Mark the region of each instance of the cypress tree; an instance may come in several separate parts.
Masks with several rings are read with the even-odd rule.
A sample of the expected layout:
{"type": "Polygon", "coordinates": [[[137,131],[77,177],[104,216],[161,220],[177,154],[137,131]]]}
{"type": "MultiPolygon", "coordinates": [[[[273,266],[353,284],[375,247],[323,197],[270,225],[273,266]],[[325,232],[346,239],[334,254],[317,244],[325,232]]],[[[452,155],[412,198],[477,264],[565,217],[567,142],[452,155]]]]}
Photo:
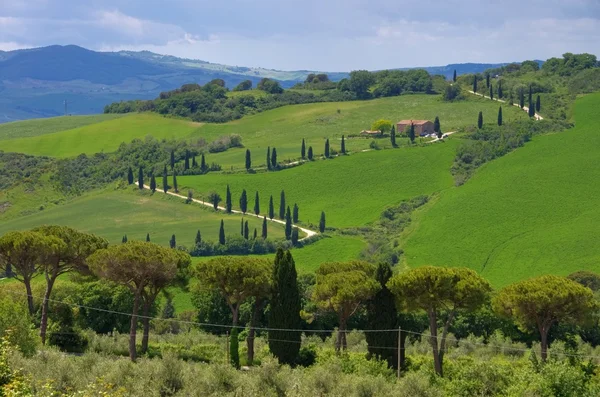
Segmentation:
{"type": "Polygon", "coordinates": [[[139,170],[138,181],[139,189],[143,189],[144,187],[144,178],[143,169],[140,165],[139,170]]]}
{"type": "Polygon", "coordinates": [[[541,102],[540,95],[537,95],[536,99],[536,103],[535,108],[537,112],[539,112],[541,108],[541,102]]]}
{"type": "Polygon", "coordinates": [[[528,103],[531,104],[533,103],[532,92],[532,85],[530,84],[529,88],[528,103]]]}
{"type": "Polygon", "coordinates": [[[262,229],[262,233],[261,235],[263,239],[266,239],[268,234],[267,225],[267,219],[265,215],[263,219],[262,229]]]}
{"type": "Polygon", "coordinates": [[[246,150],[245,162],[245,166],[247,170],[247,171],[251,169],[251,153],[249,149],[246,150]]]}
{"type": "Polygon", "coordinates": [[[206,154],[202,153],[201,158],[201,163],[200,167],[202,172],[206,172],[207,169],[205,155],[206,154]]]}
{"type": "Polygon", "coordinates": [[[128,170],[128,184],[130,185],[134,183],[134,177],[133,172],[131,167],[129,167],[128,170]]]}
{"type": "Polygon", "coordinates": [[[292,226],[292,220],[290,208],[288,205],[285,217],[285,222],[286,220],[285,227],[285,236],[287,240],[291,240],[292,226]]]}
{"type": "Polygon", "coordinates": [[[279,218],[283,220],[285,216],[285,211],[286,207],[285,200],[285,194],[283,190],[282,189],[280,197],[280,201],[279,218]]]}
{"type": "Polygon", "coordinates": [[[498,122],[497,120],[498,126],[501,126],[503,124],[502,115],[502,108],[500,105],[498,113],[498,122]]]}
{"type": "Polygon", "coordinates": [[[248,221],[245,222],[244,231],[244,237],[247,241],[249,238],[249,225],[248,221]]]}
{"type": "Polygon", "coordinates": [[[293,215],[292,217],[293,223],[297,223],[299,219],[299,208],[297,204],[295,203],[293,207],[293,215]]]}
{"type": "Polygon", "coordinates": [[[454,70],[453,77],[453,82],[456,82],[457,78],[457,74],[456,70],[454,70]]]}
{"type": "Polygon", "coordinates": [[[173,187],[175,191],[175,193],[178,193],[177,176],[177,170],[175,169],[173,169],[173,187]]]}
{"type": "Polygon", "coordinates": [[[156,191],[156,182],[154,174],[151,175],[150,188],[153,193],[156,191]]]}
{"type": "Polygon", "coordinates": [[[319,223],[319,231],[322,233],[324,233],[326,226],[326,220],[325,213],[326,212],[322,211],[319,223]]]}
{"type": "Polygon", "coordinates": [[[305,141],[306,140],[302,139],[301,150],[301,158],[304,159],[306,158],[306,148],[305,141]]]}
{"type": "Polygon", "coordinates": [[[259,194],[257,190],[255,197],[254,212],[257,217],[260,213],[260,207],[259,194]]]}
{"type": "Polygon", "coordinates": [[[481,129],[483,125],[483,115],[481,111],[480,110],[478,117],[478,124],[477,124],[479,129],[481,129]]]}
{"type": "Polygon", "coordinates": [[[345,155],[346,154],[345,141],[345,137],[346,136],[342,135],[341,146],[341,153],[345,155]]]}
{"type": "Polygon", "coordinates": [[[271,152],[271,165],[272,169],[277,169],[278,167],[277,156],[277,152],[275,147],[274,147],[271,152]]]}
{"type": "Polygon", "coordinates": [[[524,107],[525,101],[523,88],[520,88],[519,93],[519,105],[522,110],[524,107]]]}
{"type": "Polygon", "coordinates": [[[392,146],[393,147],[397,147],[396,138],[396,133],[395,128],[393,125],[391,131],[390,135],[390,139],[392,146]]]}
{"type": "Polygon", "coordinates": [[[476,93],[477,93],[477,75],[474,75],[473,86],[473,92],[476,93]]]}
{"type": "Polygon", "coordinates": [[[150,242],[151,240],[150,241],[150,237],[149,233],[147,233],[146,240],[146,242],[150,242]]]}
{"type": "Polygon", "coordinates": [[[415,132],[414,124],[411,123],[409,131],[409,136],[411,143],[414,143],[416,137],[415,132]]]}
{"type": "Polygon", "coordinates": [[[325,158],[329,158],[330,156],[330,145],[329,140],[327,137],[325,144],[325,149],[324,154],[325,158]]]}
{"type": "Polygon", "coordinates": [[[244,234],[244,220],[242,217],[241,222],[240,229],[240,233],[243,238],[244,234]]]}
{"type": "Polygon", "coordinates": [[[170,164],[172,169],[174,168],[175,164],[175,155],[174,150],[171,150],[170,157],[170,164]]]}
{"type": "Polygon", "coordinates": [[[268,147],[267,151],[266,162],[268,171],[269,170],[271,170],[271,154],[270,147],[268,147]]]}
{"type": "Polygon", "coordinates": [[[122,243],[126,243],[128,240],[127,235],[124,235],[122,239],[122,243]]]}
{"type": "Polygon", "coordinates": [[[498,85],[498,98],[501,99],[503,98],[502,84],[502,80],[499,80],[498,85]]]}
{"type": "Polygon", "coordinates": [[[254,228],[253,239],[256,240],[258,235],[257,230],[258,229],[254,228]]]}
{"type": "MultiPolygon", "coordinates": [[[[398,328],[398,315],[395,303],[395,297],[387,287],[386,284],[393,275],[391,267],[385,263],[380,263],[377,267],[375,275],[376,281],[380,284],[381,288],[366,304],[367,310],[367,321],[369,329],[392,330],[398,328]]],[[[397,368],[397,359],[398,331],[393,332],[373,332],[365,333],[366,340],[368,345],[368,352],[373,356],[388,362],[388,366],[397,368]]]]}
{"type": "Polygon", "coordinates": [[[268,320],[268,326],[274,330],[269,332],[269,337],[268,342],[271,353],[278,359],[280,364],[295,364],[300,349],[301,333],[292,331],[284,331],[291,329],[295,330],[300,328],[301,324],[300,312],[301,308],[301,304],[300,293],[297,282],[297,274],[294,261],[290,252],[284,252],[281,248],[277,250],[275,259],[272,279],[273,283],[271,293],[270,308],[268,320]]]}
{"type": "Polygon", "coordinates": [[[194,154],[192,157],[192,166],[193,168],[197,167],[196,155],[194,154]]]}
{"type": "Polygon", "coordinates": [[[490,84],[490,88],[489,86],[490,92],[490,99],[492,100],[494,99],[493,94],[493,84],[490,84]]]}
{"type": "Polygon", "coordinates": [[[222,219],[221,221],[219,235],[219,244],[221,245],[225,245],[226,242],[225,237],[224,222],[222,219]]]}
{"type": "Polygon", "coordinates": [[[221,198],[220,197],[218,194],[213,194],[212,197],[213,202],[212,202],[214,210],[217,211],[218,209],[218,205],[221,198]]]}
{"type": "Polygon", "coordinates": [[[490,75],[488,72],[486,75],[486,87],[489,88],[490,86],[490,75]]]}
{"type": "Polygon", "coordinates": [[[295,226],[292,230],[291,237],[291,241],[293,246],[295,246],[298,244],[299,238],[299,229],[296,227],[295,226]]]}
{"type": "Polygon", "coordinates": [[[201,238],[201,234],[200,230],[197,230],[197,233],[195,237],[195,244],[197,247],[200,243],[201,245],[202,240],[201,238]]]}
{"type": "Polygon", "coordinates": [[[190,168],[190,161],[189,152],[187,149],[185,152],[184,169],[187,170],[190,168]]]}
{"type": "Polygon", "coordinates": [[[434,122],[434,131],[438,137],[439,139],[441,136],[441,127],[440,123],[439,118],[440,117],[436,116],[434,122]]]}
{"type": "Polygon", "coordinates": [[[233,328],[230,335],[230,358],[231,364],[234,368],[238,369],[240,368],[239,351],[239,345],[238,332],[237,328],[233,328]]]}
{"type": "Polygon", "coordinates": [[[246,190],[244,188],[243,190],[239,202],[241,211],[245,214],[247,211],[247,203],[248,203],[246,190]]]}
{"type": "Polygon", "coordinates": [[[273,219],[275,215],[274,210],[274,206],[273,197],[271,194],[269,202],[269,214],[268,212],[269,217],[271,220],[273,219]]]}
{"type": "Polygon", "coordinates": [[[176,239],[175,234],[173,234],[170,240],[170,248],[176,248],[176,239]]]}
{"type": "Polygon", "coordinates": [[[528,113],[529,117],[534,117],[535,115],[535,105],[534,103],[530,101],[529,104],[528,113]]]}
{"type": "Polygon", "coordinates": [[[309,146],[308,151],[308,159],[312,161],[313,159],[313,151],[312,146],[309,146]]]}
{"type": "Polygon", "coordinates": [[[164,193],[167,193],[168,189],[167,170],[166,164],[164,167],[163,174],[163,189],[164,193]]]}
{"type": "Polygon", "coordinates": [[[231,194],[230,187],[231,186],[227,185],[226,196],[226,211],[227,213],[231,213],[232,211],[232,198],[231,194]]]}

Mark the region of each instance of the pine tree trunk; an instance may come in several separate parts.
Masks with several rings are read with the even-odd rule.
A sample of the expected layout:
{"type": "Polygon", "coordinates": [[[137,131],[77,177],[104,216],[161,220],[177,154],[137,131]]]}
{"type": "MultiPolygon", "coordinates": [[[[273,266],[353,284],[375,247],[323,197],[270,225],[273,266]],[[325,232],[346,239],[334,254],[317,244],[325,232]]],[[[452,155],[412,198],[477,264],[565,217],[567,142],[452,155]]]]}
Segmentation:
{"type": "Polygon", "coordinates": [[[47,278],[47,284],[42,305],[42,309],[40,331],[40,337],[43,345],[45,345],[47,328],[48,323],[48,319],[49,301],[53,286],[56,279],[55,275],[50,276],[52,277],[47,278]]]}
{"type": "Polygon", "coordinates": [[[439,353],[437,337],[438,335],[437,318],[436,313],[431,309],[428,314],[429,314],[430,328],[430,343],[432,348],[434,361],[434,368],[437,374],[441,377],[443,376],[442,366],[439,353]]]}
{"type": "Polygon", "coordinates": [[[31,286],[31,280],[27,279],[24,279],[24,283],[26,288],[27,296],[28,308],[30,315],[34,315],[35,314],[34,307],[34,303],[31,286]]]}
{"type": "Polygon", "coordinates": [[[135,362],[137,357],[136,354],[136,343],[137,325],[139,304],[140,296],[137,292],[135,298],[134,296],[134,301],[131,319],[130,324],[130,329],[129,350],[129,354],[131,361],[135,362]]]}
{"type": "Polygon", "coordinates": [[[541,328],[540,326],[541,346],[541,358],[543,362],[546,362],[547,358],[548,340],[548,328],[547,328],[543,326],[541,328]]]}

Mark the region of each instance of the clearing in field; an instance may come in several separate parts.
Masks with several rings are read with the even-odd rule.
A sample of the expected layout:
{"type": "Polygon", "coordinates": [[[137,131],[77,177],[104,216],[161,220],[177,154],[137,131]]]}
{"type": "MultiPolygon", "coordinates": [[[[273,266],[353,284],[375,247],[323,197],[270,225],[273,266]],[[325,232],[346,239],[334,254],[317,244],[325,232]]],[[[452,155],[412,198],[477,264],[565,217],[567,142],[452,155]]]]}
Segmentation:
{"type": "Polygon", "coordinates": [[[467,266],[476,270],[498,287],[526,278],[546,274],[566,275],[579,270],[600,271],[600,245],[598,239],[600,183],[600,168],[598,160],[600,113],[600,93],[577,99],[575,107],[575,128],[557,134],[535,137],[533,141],[509,155],[485,165],[463,186],[442,192],[440,199],[417,217],[415,231],[409,236],[404,248],[408,266],[428,265],[467,266]]]}

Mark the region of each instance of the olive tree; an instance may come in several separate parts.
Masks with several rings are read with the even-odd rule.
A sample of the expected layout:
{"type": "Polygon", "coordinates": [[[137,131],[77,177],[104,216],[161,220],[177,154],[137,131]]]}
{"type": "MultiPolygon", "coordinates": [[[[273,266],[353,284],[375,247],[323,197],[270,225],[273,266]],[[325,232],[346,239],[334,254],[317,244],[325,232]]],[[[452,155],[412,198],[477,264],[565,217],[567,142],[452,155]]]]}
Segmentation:
{"type": "Polygon", "coordinates": [[[355,261],[348,262],[334,262],[321,264],[316,273],[316,284],[313,291],[313,301],[322,309],[336,313],[339,322],[338,333],[336,341],[336,352],[347,348],[346,338],[347,320],[370,298],[380,289],[380,284],[374,279],[375,266],[367,262],[355,261]]]}
{"type": "Polygon", "coordinates": [[[593,318],[593,314],[597,307],[592,290],[566,278],[552,275],[547,275],[510,285],[501,290],[493,301],[493,308],[498,314],[513,319],[522,330],[528,331],[534,329],[539,332],[541,344],[541,356],[543,361],[547,360],[548,334],[553,325],[558,323],[583,324],[593,318]]]}
{"type": "Polygon", "coordinates": [[[435,371],[439,376],[443,376],[443,357],[446,347],[446,341],[449,328],[457,313],[462,310],[475,310],[489,300],[491,285],[470,268],[450,268],[426,266],[398,274],[391,278],[387,285],[390,290],[396,295],[398,307],[408,311],[425,311],[429,317],[430,339],[433,354],[435,371]],[[438,333],[438,321],[443,319],[442,332],[440,337],[438,333]]]}
{"type": "Polygon", "coordinates": [[[168,285],[177,277],[178,267],[185,259],[178,251],[166,248],[153,243],[136,241],[132,241],[124,244],[115,245],[97,251],[88,259],[89,267],[95,275],[125,286],[130,290],[133,296],[133,305],[130,324],[129,355],[131,360],[135,361],[137,357],[136,346],[137,326],[140,306],[151,300],[152,296],[156,297],[157,291],[168,285]]]}

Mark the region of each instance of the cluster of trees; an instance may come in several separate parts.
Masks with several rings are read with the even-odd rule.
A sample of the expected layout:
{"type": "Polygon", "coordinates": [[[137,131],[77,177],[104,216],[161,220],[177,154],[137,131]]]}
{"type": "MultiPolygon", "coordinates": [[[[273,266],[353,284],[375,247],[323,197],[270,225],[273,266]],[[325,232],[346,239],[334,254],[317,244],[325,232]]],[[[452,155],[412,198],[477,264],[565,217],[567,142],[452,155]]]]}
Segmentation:
{"type": "Polygon", "coordinates": [[[341,80],[338,84],[339,91],[352,92],[359,99],[367,99],[375,97],[385,97],[401,95],[403,93],[432,93],[433,85],[433,78],[425,70],[417,69],[407,71],[393,70],[387,70],[376,72],[371,72],[364,70],[352,71],[349,78],[341,80]]]}

